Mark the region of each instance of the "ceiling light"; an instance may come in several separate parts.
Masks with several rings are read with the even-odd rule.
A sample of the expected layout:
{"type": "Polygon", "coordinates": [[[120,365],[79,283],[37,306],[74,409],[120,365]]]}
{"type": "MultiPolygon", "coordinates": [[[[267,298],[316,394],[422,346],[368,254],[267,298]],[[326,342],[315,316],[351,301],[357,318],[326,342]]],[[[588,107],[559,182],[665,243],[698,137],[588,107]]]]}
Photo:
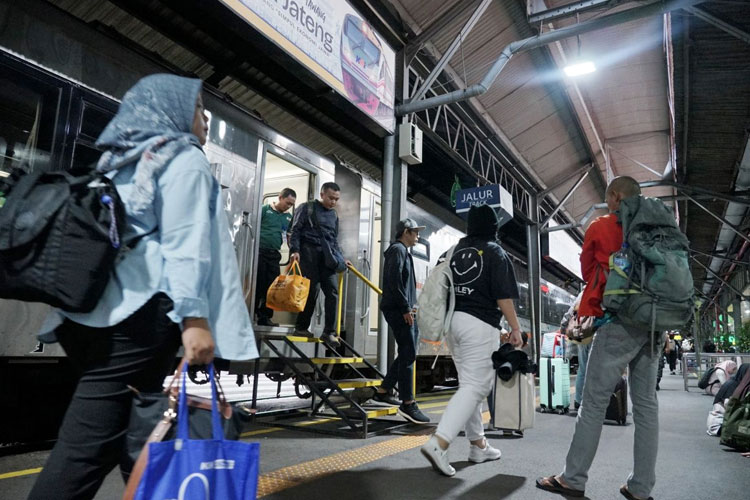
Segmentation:
{"type": "Polygon", "coordinates": [[[567,76],[572,77],[591,73],[597,70],[593,62],[589,61],[585,61],[583,62],[579,62],[566,66],[564,70],[567,76]]]}

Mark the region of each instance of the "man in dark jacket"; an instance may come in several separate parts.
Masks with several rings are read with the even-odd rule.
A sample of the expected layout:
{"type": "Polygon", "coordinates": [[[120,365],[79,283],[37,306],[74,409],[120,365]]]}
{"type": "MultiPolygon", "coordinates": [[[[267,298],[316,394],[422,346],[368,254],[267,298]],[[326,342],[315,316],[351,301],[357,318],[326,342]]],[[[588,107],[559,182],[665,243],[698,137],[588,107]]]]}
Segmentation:
{"type": "MultiPolygon", "coordinates": [[[[338,296],[336,274],[336,270],[327,266],[322,247],[324,237],[332,251],[342,255],[338,242],[338,216],[334,209],[340,198],[340,187],[331,181],[321,185],[320,199],[300,205],[295,213],[290,242],[290,261],[299,260],[302,274],[310,280],[310,290],[304,311],[297,316],[295,336],[314,337],[309,329],[320,287],[325,295],[324,314],[324,330],[321,338],[330,345],[337,347],[340,343],[335,332],[336,311],[338,296]]],[[[347,259],[346,264],[351,265],[347,259]]]]}
{"type": "Polygon", "coordinates": [[[406,218],[397,223],[395,241],[386,251],[383,273],[383,293],[380,307],[392,331],[398,347],[398,354],[388,371],[380,388],[376,389],[373,396],[375,400],[391,404],[400,404],[389,393],[398,384],[399,395],[401,400],[398,413],[409,421],[419,424],[429,423],[429,418],[420,411],[414,398],[413,389],[413,365],[416,359],[417,330],[414,315],[414,307],[417,301],[415,272],[412,257],[408,250],[418,242],[419,231],[425,228],[420,226],[412,219],[406,218]]]}

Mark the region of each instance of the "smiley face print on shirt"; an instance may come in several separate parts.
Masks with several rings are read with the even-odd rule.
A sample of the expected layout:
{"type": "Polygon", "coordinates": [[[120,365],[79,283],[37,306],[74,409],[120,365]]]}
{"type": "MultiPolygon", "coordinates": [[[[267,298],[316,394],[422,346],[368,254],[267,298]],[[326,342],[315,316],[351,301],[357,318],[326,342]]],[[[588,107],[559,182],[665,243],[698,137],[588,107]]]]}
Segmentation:
{"type": "Polygon", "coordinates": [[[483,269],[483,261],[482,254],[484,252],[473,247],[468,247],[460,250],[453,255],[451,261],[451,268],[453,272],[454,286],[461,286],[470,284],[480,277],[483,269]]]}

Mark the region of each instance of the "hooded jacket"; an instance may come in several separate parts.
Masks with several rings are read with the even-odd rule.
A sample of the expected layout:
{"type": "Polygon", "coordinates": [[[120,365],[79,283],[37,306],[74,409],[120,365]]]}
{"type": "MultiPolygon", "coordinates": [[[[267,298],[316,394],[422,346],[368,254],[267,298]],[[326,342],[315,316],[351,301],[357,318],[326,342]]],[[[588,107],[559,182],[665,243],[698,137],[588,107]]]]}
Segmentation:
{"type": "Polygon", "coordinates": [[[410,312],[416,303],[417,299],[416,292],[416,281],[412,255],[401,241],[396,241],[386,250],[383,274],[383,293],[380,308],[384,311],[397,311],[402,314],[410,312]]]}

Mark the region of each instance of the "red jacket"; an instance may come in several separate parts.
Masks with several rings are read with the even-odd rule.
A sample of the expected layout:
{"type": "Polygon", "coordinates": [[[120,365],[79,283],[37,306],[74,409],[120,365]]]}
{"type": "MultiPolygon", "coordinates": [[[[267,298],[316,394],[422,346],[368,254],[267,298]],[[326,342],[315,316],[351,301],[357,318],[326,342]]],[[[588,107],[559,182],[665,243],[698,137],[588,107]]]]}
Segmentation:
{"type": "Polygon", "coordinates": [[[603,316],[601,305],[608,272],[610,255],[621,248],[623,239],[622,228],[615,214],[610,214],[596,219],[591,223],[584,236],[584,242],[580,258],[582,275],[587,284],[579,309],[579,316],[603,316]]]}

